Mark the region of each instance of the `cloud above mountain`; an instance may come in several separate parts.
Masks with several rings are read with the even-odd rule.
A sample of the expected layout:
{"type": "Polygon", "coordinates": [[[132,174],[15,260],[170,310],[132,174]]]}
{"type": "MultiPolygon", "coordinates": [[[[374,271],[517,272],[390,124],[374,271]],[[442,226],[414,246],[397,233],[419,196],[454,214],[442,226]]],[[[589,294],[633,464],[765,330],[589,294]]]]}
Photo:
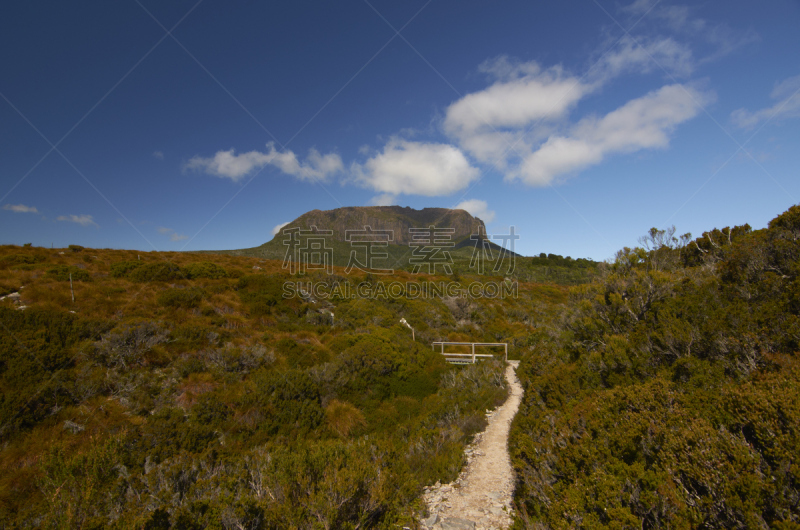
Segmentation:
{"type": "Polygon", "coordinates": [[[25,204],[5,204],[3,207],[4,210],[9,211],[16,213],[39,213],[36,207],[24,205],[25,204]]]}
{"type": "Polygon", "coordinates": [[[666,86],[631,101],[600,118],[588,117],[580,121],[566,135],[553,135],[537,149],[524,158],[517,171],[506,178],[513,180],[518,179],[531,186],[543,186],[551,184],[556,178],[600,163],[609,155],[620,153],[630,153],[645,149],[662,149],[668,147],[670,135],[676,126],[696,116],[703,105],[712,101],[714,96],[680,84],[666,86]]]}
{"type": "Polygon", "coordinates": [[[287,222],[281,223],[277,225],[271,230],[271,234],[274,236],[278,234],[284,227],[288,225],[291,221],[287,222]]]}
{"type": "Polygon", "coordinates": [[[163,227],[158,227],[156,230],[161,234],[169,237],[170,241],[177,242],[189,239],[189,236],[182,234],[177,233],[174,229],[163,227]]]}
{"type": "Polygon", "coordinates": [[[478,199],[469,199],[461,202],[454,207],[454,209],[461,209],[482,220],[486,223],[489,223],[493,221],[495,217],[495,212],[489,209],[486,201],[478,199]]]}
{"type": "Polygon", "coordinates": [[[79,215],[63,215],[56,218],[57,221],[74,223],[83,226],[91,226],[100,227],[94,220],[92,215],[85,214],[79,215]]]}
{"type": "Polygon", "coordinates": [[[485,89],[464,96],[447,108],[443,126],[448,135],[457,139],[465,139],[482,131],[524,127],[537,120],[558,118],[592,89],[576,77],[567,74],[558,66],[544,70],[535,62],[514,64],[503,56],[492,62],[484,63],[480,69],[495,76],[498,80],[485,89]]]}
{"type": "Polygon", "coordinates": [[[316,149],[312,148],[305,160],[301,161],[293,151],[289,150],[280,151],[276,149],[274,143],[270,141],[265,152],[253,151],[237,154],[233,148],[219,151],[212,157],[195,156],[184,164],[184,169],[204,172],[210,175],[230,179],[235,182],[269,165],[273,166],[283,173],[304,181],[327,180],[330,176],[343,171],[343,164],[340,156],[336,153],[320,154],[316,149]]]}
{"type": "Polygon", "coordinates": [[[399,195],[445,196],[464,189],[479,177],[480,173],[479,169],[471,165],[462,151],[453,145],[437,143],[422,143],[397,138],[393,138],[384,146],[383,150],[362,163],[354,163],[351,167],[352,180],[361,187],[371,189],[388,197],[399,195]]]}
{"type": "MultiPolygon", "coordinates": [[[[334,153],[323,155],[312,149],[303,161],[290,150],[278,151],[271,142],[266,152],[254,151],[236,154],[233,149],[218,152],[212,158],[194,157],[185,167],[236,181],[268,165],[301,180],[324,180],[340,173],[342,184],[354,184],[377,193],[369,202],[378,205],[394,204],[400,195],[447,196],[468,190],[485,173],[495,173],[508,182],[518,182],[531,186],[549,186],[607,160],[610,156],[667,148],[678,127],[697,116],[704,107],[715,101],[715,93],[687,80],[704,63],[724,55],[757,38],[757,34],[735,31],[723,24],[714,24],[694,15],[694,8],[678,5],[664,5],[654,0],[639,0],[619,9],[618,16],[631,18],[631,28],[641,23],[637,32],[626,31],[620,38],[611,36],[617,32],[602,33],[597,51],[589,54],[585,66],[570,69],[561,64],[545,65],[538,61],[521,61],[503,55],[480,63],[476,71],[486,77],[486,86],[462,95],[444,107],[439,118],[434,119],[429,141],[419,141],[420,130],[391,136],[379,151],[362,145],[354,162],[345,170],[340,156],[334,153]],[[624,76],[638,76],[643,81],[648,74],[651,80],[631,85],[646,87],[616,103],[616,110],[586,111],[584,102],[601,97],[611,84],[624,76]],[[655,74],[662,78],[651,82],[655,74]]],[[[751,112],[741,109],[732,116],[734,122],[745,128],[773,116],[790,116],[800,112],[800,100],[787,90],[800,82],[794,77],[775,89],[783,95],[773,107],[751,112]]]]}
{"type": "Polygon", "coordinates": [[[502,173],[506,180],[517,180],[532,186],[550,185],[558,178],[601,162],[612,153],[631,153],[644,149],[665,148],[675,127],[696,115],[699,108],[714,99],[714,94],[676,83],[631,100],[602,118],[590,115],[570,126],[569,115],[581,101],[599,90],[617,76],[631,72],[644,74],[659,66],[677,76],[689,75],[694,67],[691,49],[668,37],[634,38],[626,35],[609,51],[603,55],[581,76],[568,73],[560,65],[545,69],[535,62],[518,62],[503,56],[482,64],[479,70],[490,75],[494,81],[485,89],[464,96],[447,107],[442,124],[443,132],[473,158],[502,173]]]}

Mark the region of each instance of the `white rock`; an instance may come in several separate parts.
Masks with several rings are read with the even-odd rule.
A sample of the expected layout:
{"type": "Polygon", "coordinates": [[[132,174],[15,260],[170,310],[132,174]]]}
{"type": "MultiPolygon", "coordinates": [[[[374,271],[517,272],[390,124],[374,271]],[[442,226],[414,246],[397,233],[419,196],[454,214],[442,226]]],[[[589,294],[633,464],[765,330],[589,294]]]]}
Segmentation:
{"type": "Polygon", "coordinates": [[[464,519],[458,518],[447,518],[449,519],[444,519],[441,523],[442,530],[475,530],[475,522],[464,519]]]}

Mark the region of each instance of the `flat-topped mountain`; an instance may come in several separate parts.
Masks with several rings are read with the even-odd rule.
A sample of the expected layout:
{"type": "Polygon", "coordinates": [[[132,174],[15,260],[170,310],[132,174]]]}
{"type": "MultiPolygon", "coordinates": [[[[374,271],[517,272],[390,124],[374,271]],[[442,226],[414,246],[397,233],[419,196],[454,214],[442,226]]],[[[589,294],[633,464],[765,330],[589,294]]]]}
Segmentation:
{"type": "MultiPolygon", "coordinates": [[[[305,230],[314,226],[319,230],[329,230],[333,232],[332,240],[345,243],[345,230],[362,230],[368,226],[373,230],[391,230],[393,234],[393,244],[406,245],[412,241],[410,228],[428,228],[433,226],[437,229],[454,229],[449,239],[456,243],[468,238],[473,234],[486,234],[484,222],[461,209],[434,208],[414,209],[409,207],[391,206],[371,206],[367,207],[345,207],[324,211],[315,209],[304,214],[287,224],[285,228],[299,228],[305,230]]],[[[282,241],[285,236],[279,232],[273,240],[282,241]]]]}
{"type": "MultiPolygon", "coordinates": [[[[436,256],[432,259],[443,260],[456,271],[471,272],[509,275],[516,274],[511,260],[524,258],[515,252],[514,241],[502,234],[488,234],[483,221],[464,210],[444,208],[426,208],[419,210],[408,207],[392,206],[366,206],[362,207],[345,207],[324,211],[316,209],[305,213],[285,225],[273,238],[257,247],[213,252],[239,256],[251,256],[269,259],[305,262],[307,258],[303,250],[309,239],[324,238],[324,249],[334,266],[349,267],[355,250],[358,260],[366,259],[364,243],[378,243],[382,246],[377,252],[386,254],[385,258],[372,265],[378,269],[415,270],[422,256],[436,256]],[[391,239],[382,236],[380,231],[391,231],[391,239]],[[365,231],[365,227],[370,227],[372,235],[365,231]],[[314,236],[313,227],[317,230],[319,235],[314,236]],[[290,234],[293,229],[301,232],[290,234]],[[479,234],[481,238],[470,237],[479,234]]],[[[561,266],[572,267],[574,260],[554,255],[552,260],[545,256],[537,258],[548,276],[561,266]]],[[[581,260],[580,267],[589,266],[589,261],[581,260]]]]}

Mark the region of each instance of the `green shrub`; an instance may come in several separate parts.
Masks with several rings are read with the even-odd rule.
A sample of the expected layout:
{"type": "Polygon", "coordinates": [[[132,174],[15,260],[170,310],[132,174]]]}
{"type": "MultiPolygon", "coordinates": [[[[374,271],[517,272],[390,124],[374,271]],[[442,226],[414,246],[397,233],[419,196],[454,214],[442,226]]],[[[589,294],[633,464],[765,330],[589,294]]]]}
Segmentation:
{"type": "Polygon", "coordinates": [[[38,254],[9,254],[0,259],[0,265],[5,267],[18,264],[33,264],[39,262],[44,261],[44,257],[38,254]]]}
{"type": "Polygon", "coordinates": [[[230,410],[220,398],[219,396],[213,393],[206,393],[200,397],[197,403],[192,407],[191,414],[192,421],[209,427],[222,430],[222,424],[227,420],[230,415],[230,410]]]}
{"type": "Polygon", "coordinates": [[[347,438],[353,430],[366,425],[365,417],[361,411],[350,403],[333,399],[325,409],[326,421],[330,429],[342,438],[347,438]]]}
{"type": "Polygon", "coordinates": [[[91,277],[87,271],[74,266],[61,265],[53,268],[48,271],[47,276],[57,281],[69,281],[71,273],[72,281],[82,281],[86,282],[91,281],[91,277]]]}
{"type": "Polygon", "coordinates": [[[178,372],[183,379],[194,373],[199,373],[206,372],[208,369],[204,361],[195,355],[184,354],[176,363],[176,367],[178,372]]]}
{"type": "Polygon", "coordinates": [[[0,281],[0,296],[4,296],[17,291],[19,286],[13,283],[6,281],[0,281]]]}
{"type": "Polygon", "coordinates": [[[214,345],[221,339],[217,329],[192,323],[186,323],[175,328],[171,335],[173,339],[200,345],[205,345],[209,344],[214,345]]]}
{"type": "Polygon", "coordinates": [[[398,490],[404,485],[396,475],[392,476],[390,456],[385,454],[385,448],[373,446],[368,449],[359,444],[336,440],[300,444],[291,450],[279,449],[270,458],[261,460],[266,476],[275,477],[285,498],[277,513],[276,528],[297,528],[312,527],[308,522],[313,521],[321,528],[390,528],[389,523],[381,524],[382,517],[390,508],[393,496],[402,497],[398,490]]]}
{"type": "Polygon", "coordinates": [[[187,414],[180,408],[163,408],[150,416],[141,433],[134,442],[138,447],[140,453],[150,456],[155,462],[160,463],[183,450],[193,453],[201,452],[215,436],[214,430],[208,426],[198,424],[192,421],[187,421],[187,414]]]}
{"type": "Polygon", "coordinates": [[[64,311],[44,310],[32,307],[24,311],[18,311],[9,307],[0,307],[0,322],[14,333],[0,333],[0,394],[0,418],[4,418],[0,430],[0,441],[11,433],[23,428],[29,428],[51,416],[54,408],[73,403],[76,395],[72,371],[75,361],[74,347],[83,340],[97,340],[102,333],[110,327],[107,322],[91,320],[64,311]]]}
{"type": "Polygon", "coordinates": [[[183,268],[186,275],[189,279],[201,278],[216,279],[229,277],[227,271],[223,268],[211,262],[199,262],[197,263],[192,263],[183,268]]]}
{"type": "Polygon", "coordinates": [[[86,451],[70,455],[63,445],[55,445],[39,458],[39,466],[41,473],[38,483],[39,488],[48,500],[50,511],[40,514],[45,516],[37,520],[36,526],[48,528],[100,528],[107,525],[107,520],[98,513],[98,507],[105,504],[107,492],[118,485],[120,443],[118,439],[111,438],[92,444],[86,451]]]}
{"type": "Polygon", "coordinates": [[[83,248],[85,247],[78,245],[69,245],[68,248],[73,252],[79,252],[85,249],[83,248]]]}
{"type": "Polygon", "coordinates": [[[159,306],[188,309],[198,307],[206,295],[202,289],[196,288],[188,289],[170,289],[160,294],[157,299],[159,306]]]}
{"type": "Polygon", "coordinates": [[[275,351],[279,354],[284,357],[289,366],[296,367],[308,367],[330,360],[330,354],[327,348],[314,344],[306,343],[302,343],[290,338],[284,338],[279,340],[275,344],[275,351]]]}
{"type": "Polygon", "coordinates": [[[133,366],[143,364],[144,355],[152,348],[157,345],[166,342],[169,336],[169,331],[163,329],[157,324],[150,322],[145,322],[139,325],[127,326],[120,330],[108,333],[103,336],[102,340],[95,343],[91,355],[99,363],[110,368],[127,369],[133,366]]]}
{"type": "Polygon", "coordinates": [[[275,359],[274,353],[267,350],[265,346],[258,344],[238,348],[226,343],[225,348],[213,348],[201,351],[200,355],[208,366],[212,366],[225,372],[238,373],[247,373],[254,370],[259,367],[272,364],[275,359]]]}
{"type": "Polygon", "coordinates": [[[111,276],[116,278],[120,278],[125,277],[133,270],[139,267],[143,264],[141,261],[124,261],[111,264],[111,276]]]}
{"type": "Polygon", "coordinates": [[[257,316],[270,314],[273,308],[282,300],[284,279],[280,277],[260,275],[245,275],[240,278],[237,283],[237,289],[243,303],[247,306],[249,313],[253,316],[257,316]]]}
{"type": "Polygon", "coordinates": [[[128,273],[128,277],[134,281],[141,282],[164,281],[171,281],[181,279],[185,279],[185,275],[177,265],[167,262],[158,262],[154,263],[147,263],[135,268],[128,273]]]}
{"type": "Polygon", "coordinates": [[[140,261],[125,261],[115,263],[111,265],[111,276],[118,278],[127,277],[134,281],[142,282],[157,281],[169,281],[187,278],[187,274],[176,265],[168,262],[154,262],[148,263],[140,261]]]}
{"type": "MultiPolygon", "coordinates": [[[[706,232],[686,247],[678,240],[644,248],[624,249],[595,284],[573,291],[568,318],[550,344],[541,344],[524,358],[518,374],[527,390],[508,443],[518,472],[517,503],[528,516],[527,527],[639,527],[790,528],[799,520],[800,472],[792,463],[800,448],[796,426],[800,421],[797,356],[800,345],[797,293],[800,211],[797,205],[770,222],[768,229],[753,232],[748,225],[706,232]]],[[[652,229],[651,243],[662,233],[652,229]]]]}
{"type": "Polygon", "coordinates": [[[246,408],[255,407],[265,419],[257,425],[264,433],[298,436],[306,436],[323,423],[325,416],[321,403],[321,397],[318,385],[304,371],[290,370],[284,373],[276,373],[262,369],[255,372],[250,384],[251,391],[246,394],[242,403],[246,408]]]}

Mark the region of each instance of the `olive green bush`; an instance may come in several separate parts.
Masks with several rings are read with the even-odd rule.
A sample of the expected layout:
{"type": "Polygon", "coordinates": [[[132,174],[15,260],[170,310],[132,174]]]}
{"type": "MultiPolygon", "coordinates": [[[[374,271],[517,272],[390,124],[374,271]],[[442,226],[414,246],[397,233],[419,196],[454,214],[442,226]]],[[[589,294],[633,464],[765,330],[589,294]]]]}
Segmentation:
{"type": "Polygon", "coordinates": [[[47,275],[54,280],[64,282],[70,281],[70,275],[73,281],[77,281],[86,282],[91,281],[91,276],[86,270],[73,266],[62,265],[49,269],[47,275]]]}
{"type": "Polygon", "coordinates": [[[654,228],[646,242],[661,241],[649,248],[622,249],[598,283],[573,290],[571,307],[558,335],[540,342],[539,347],[523,360],[519,373],[527,392],[512,429],[510,447],[519,478],[516,499],[522,515],[518,528],[625,527],[791,528],[800,524],[800,472],[793,455],[800,453],[800,390],[797,358],[800,318],[795,296],[800,252],[800,207],[795,206],[772,221],[766,230],[752,231],[749,226],[713,230],[694,240],[670,238],[654,228]]]}
{"type": "Polygon", "coordinates": [[[162,282],[171,281],[187,278],[185,274],[180,267],[172,263],[166,262],[150,262],[134,268],[125,275],[132,280],[138,282],[154,282],[158,281],[162,282]]]}
{"type": "Polygon", "coordinates": [[[202,278],[213,279],[228,278],[228,272],[223,268],[211,262],[199,262],[197,263],[192,263],[183,268],[187,278],[192,279],[202,278]]]}
{"type": "Polygon", "coordinates": [[[157,300],[159,305],[167,307],[189,309],[199,307],[201,302],[207,295],[203,289],[197,288],[191,288],[187,289],[170,289],[160,294],[157,300]]]}

